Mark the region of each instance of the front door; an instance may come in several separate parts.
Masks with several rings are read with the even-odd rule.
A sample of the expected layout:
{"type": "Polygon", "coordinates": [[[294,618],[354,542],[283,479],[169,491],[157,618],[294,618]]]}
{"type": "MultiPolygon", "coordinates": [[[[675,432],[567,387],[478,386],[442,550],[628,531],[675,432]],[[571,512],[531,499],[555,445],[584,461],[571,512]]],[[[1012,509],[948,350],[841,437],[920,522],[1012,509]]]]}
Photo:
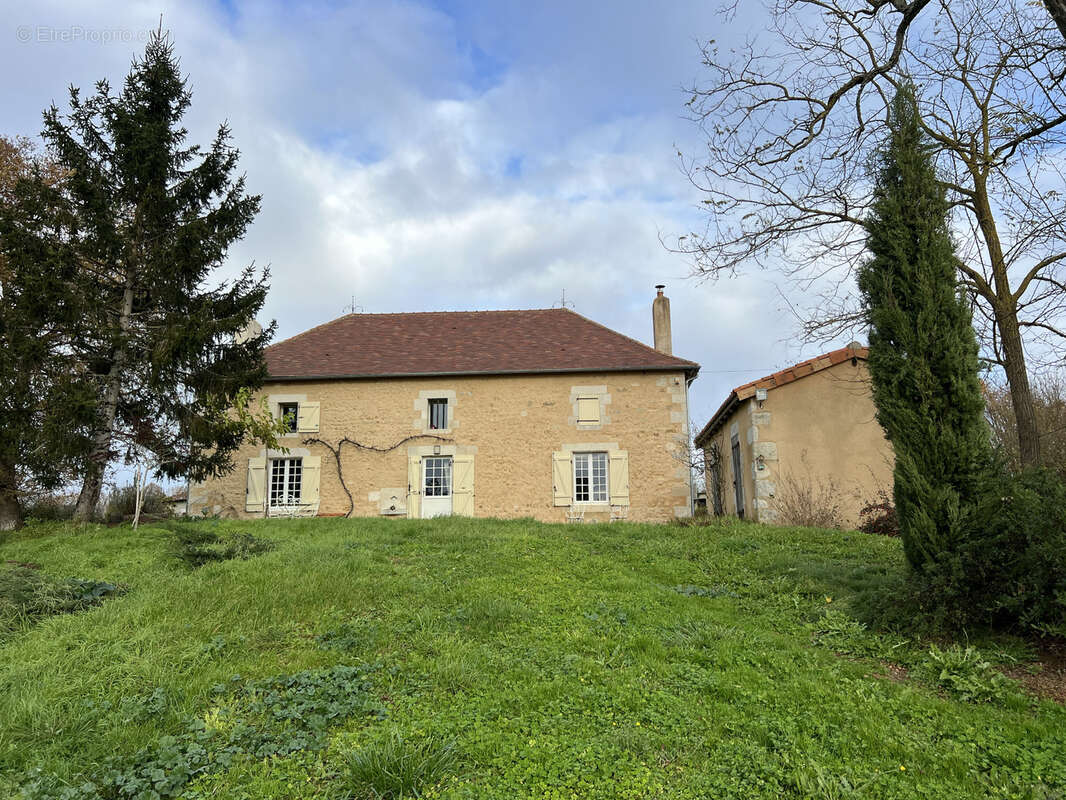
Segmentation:
{"type": "Polygon", "coordinates": [[[422,482],[423,488],[421,506],[422,518],[428,518],[451,515],[453,510],[452,495],[452,458],[448,456],[423,457],[423,477],[422,482]]]}

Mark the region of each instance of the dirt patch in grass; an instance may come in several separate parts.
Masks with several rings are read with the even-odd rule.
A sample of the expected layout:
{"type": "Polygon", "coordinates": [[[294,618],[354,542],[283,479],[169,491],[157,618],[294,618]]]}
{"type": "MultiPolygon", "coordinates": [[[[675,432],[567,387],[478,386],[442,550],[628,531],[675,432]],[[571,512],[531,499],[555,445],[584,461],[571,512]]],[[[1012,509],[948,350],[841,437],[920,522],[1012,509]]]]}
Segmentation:
{"type": "Polygon", "coordinates": [[[1042,698],[1052,700],[1060,704],[1066,704],[1066,642],[1058,641],[1041,648],[1038,659],[1031,664],[1017,666],[1003,670],[1006,675],[1020,682],[1026,690],[1042,698]]]}
{"type": "Polygon", "coordinates": [[[908,679],[909,673],[908,669],[898,664],[887,662],[881,662],[882,671],[878,671],[871,673],[870,677],[884,679],[899,683],[903,683],[908,679]]]}

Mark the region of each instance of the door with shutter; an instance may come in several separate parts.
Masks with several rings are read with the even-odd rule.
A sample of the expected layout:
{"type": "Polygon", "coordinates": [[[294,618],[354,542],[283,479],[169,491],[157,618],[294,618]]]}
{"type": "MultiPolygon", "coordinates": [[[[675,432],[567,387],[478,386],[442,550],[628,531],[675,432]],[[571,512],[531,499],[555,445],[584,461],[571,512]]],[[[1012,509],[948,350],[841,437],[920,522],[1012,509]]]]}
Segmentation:
{"type": "Polygon", "coordinates": [[[628,506],[630,502],[629,469],[628,452],[619,450],[609,452],[609,501],[611,505],[628,506]]]}
{"type": "Polygon", "coordinates": [[[407,506],[408,518],[415,519],[420,518],[421,514],[420,502],[421,498],[421,458],[417,455],[408,457],[408,487],[407,506]]]}
{"type": "Polygon", "coordinates": [[[555,506],[572,506],[572,474],[571,453],[563,451],[555,451],[552,455],[553,502],[555,506]]]}
{"type": "Polygon", "coordinates": [[[453,476],[453,462],[451,456],[427,456],[422,458],[422,469],[423,475],[421,505],[423,519],[441,516],[450,516],[453,512],[452,480],[453,476]]]}

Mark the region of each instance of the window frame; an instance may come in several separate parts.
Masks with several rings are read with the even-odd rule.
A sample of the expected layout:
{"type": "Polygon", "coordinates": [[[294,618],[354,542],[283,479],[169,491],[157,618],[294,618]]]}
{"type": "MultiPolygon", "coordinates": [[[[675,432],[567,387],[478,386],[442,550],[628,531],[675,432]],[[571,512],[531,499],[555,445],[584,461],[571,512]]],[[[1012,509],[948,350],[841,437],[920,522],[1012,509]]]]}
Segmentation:
{"type": "Polygon", "coordinates": [[[303,457],[296,456],[270,459],[270,467],[267,479],[267,502],[268,508],[287,508],[303,504],[303,457]],[[280,466],[280,481],[277,479],[280,466]]]}
{"type": "Polygon", "coordinates": [[[450,426],[449,411],[449,403],[448,398],[427,398],[427,429],[432,430],[448,430],[450,426]],[[443,414],[443,420],[435,420],[435,409],[443,414]],[[442,421],[444,425],[435,425],[434,421],[442,421]]]}
{"type": "Polygon", "coordinates": [[[577,505],[610,505],[610,460],[609,453],[605,451],[585,451],[572,453],[572,504],[577,505]],[[596,465],[602,461],[602,475],[596,475],[596,465]],[[579,474],[579,466],[583,461],[585,474],[582,478],[579,474]],[[584,480],[586,484],[583,491],[578,480],[584,480]],[[582,492],[586,495],[586,500],[579,497],[582,492]],[[599,482],[603,486],[596,486],[599,482]],[[602,493],[597,490],[602,489],[602,493]]]}

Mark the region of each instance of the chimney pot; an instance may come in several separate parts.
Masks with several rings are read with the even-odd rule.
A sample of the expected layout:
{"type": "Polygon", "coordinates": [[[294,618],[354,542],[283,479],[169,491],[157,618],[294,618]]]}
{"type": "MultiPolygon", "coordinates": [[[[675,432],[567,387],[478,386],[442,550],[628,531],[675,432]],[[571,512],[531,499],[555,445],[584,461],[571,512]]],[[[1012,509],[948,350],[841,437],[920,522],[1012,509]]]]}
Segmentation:
{"type": "Polygon", "coordinates": [[[670,301],[663,293],[664,284],[656,285],[657,294],[653,302],[653,323],[654,349],[667,355],[672,355],[672,339],[671,324],[670,301]]]}

